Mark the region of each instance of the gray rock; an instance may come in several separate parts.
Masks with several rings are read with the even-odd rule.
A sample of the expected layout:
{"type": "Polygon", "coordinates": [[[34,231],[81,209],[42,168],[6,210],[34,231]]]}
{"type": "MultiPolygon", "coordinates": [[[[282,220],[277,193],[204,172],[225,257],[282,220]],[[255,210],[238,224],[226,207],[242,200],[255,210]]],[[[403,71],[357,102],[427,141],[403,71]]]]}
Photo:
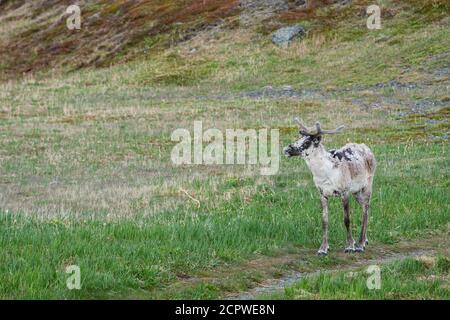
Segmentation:
{"type": "Polygon", "coordinates": [[[353,3],[352,2],[351,0],[350,0],[340,0],[336,2],[340,5],[343,6],[353,3]]]}
{"type": "Polygon", "coordinates": [[[446,76],[450,75],[450,68],[441,68],[443,69],[438,69],[434,71],[434,75],[435,74],[439,76],[446,76]]]}
{"type": "Polygon", "coordinates": [[[288,47],[291,42],[296,38],[302,38],[306,33],[305,29],[301,26],[299,25],[296,25],[292,26],[286,27],[279,29],[272,34],[272,41],[277,45],[283,47],[288,47]]]}
{"type": "Polygon", "coordinates": [[[242,8],[247,9],[259,10],[264,9],[270,9],[274,11],[282,10],[286,10],[289,8],[288,5],[288,1],[286,0],[240,0],[238,5],[242,8]]]}
{"type": "Polygon", "coordinates": [[[294,5],[299,6],[305,6],[307,5],[307,1],[305,0],[295,0],[294,3],[294,5]]]}
{"type": "Polygon", "coordinates": [[[87,18],[87,21],[89,24],[97,22],[101,17],[99,12],[96,13],[87,18]]]}

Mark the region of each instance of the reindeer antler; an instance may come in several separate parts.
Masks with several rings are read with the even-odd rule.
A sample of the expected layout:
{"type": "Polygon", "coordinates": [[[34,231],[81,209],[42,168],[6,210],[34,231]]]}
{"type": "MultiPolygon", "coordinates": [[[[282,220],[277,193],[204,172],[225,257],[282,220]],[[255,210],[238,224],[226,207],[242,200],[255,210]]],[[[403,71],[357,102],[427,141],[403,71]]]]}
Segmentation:
{"type": "Polygon", "coordinates": [[[331,134],[335,134],[340,133],[345,126],[340,126],[337,128],[333,130],[322,130],[321,127],[320,122],[316,122],[315,126],[316,126],[317,131],[317,135],[331,134]]]}
{"type": "Polygon", "coordinates": [[[305,126],[301,120],[297,117],[295,117],[294,120],[299,126],[300,130],[300,133],[304,135],[311,136],[329,134],[335,134],[340,133],[345,126],[340,126],[337,128],[333,130],[322,130],[320,122],[316,122],[315,127],[317,132],[313,132],[305,126]]]}
{"type": "Polygon", "coordinates": [[[300,131],[300,133],[306,135],[314,135],[314,134],[310,132],[310,131],[297,116],[296,118],[295,116],[294,121],[299,125],[300,131]]]}

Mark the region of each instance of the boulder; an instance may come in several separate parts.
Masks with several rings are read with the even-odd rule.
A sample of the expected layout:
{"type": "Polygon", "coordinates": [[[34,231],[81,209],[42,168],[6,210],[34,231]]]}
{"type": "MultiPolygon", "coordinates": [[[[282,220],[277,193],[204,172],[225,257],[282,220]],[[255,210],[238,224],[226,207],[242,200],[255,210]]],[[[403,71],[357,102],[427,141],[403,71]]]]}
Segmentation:
{"type": "Polygon", "coordinates": [[[305,29],[301,26],[299,25],[296,25],[292,26],[286,27],[276,30],[272,35],[272,42],[281,47],[288,47],[291,42],[296,38],[302,38],[306,33],[305,29]]]}
{"type": "Polygon", "coordinates": [[[307,5],[307,1],[305,0],[295,0],[294,3],[294,5],[299,6],[305,6],[307,5]]]}

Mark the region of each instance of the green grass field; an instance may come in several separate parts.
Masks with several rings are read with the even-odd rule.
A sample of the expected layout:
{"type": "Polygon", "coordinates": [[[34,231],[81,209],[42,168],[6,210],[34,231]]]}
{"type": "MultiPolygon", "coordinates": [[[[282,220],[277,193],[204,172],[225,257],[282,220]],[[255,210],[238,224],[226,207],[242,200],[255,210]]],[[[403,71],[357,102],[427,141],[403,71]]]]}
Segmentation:
{"type": "MultiPolygon", "coordinates": [[[[448,299],[448,239],[450,222],[449,117],[449,75],[438,73],[450,67],[447,6],[438,1],[432,7],[406,7],[397,1],[381,1],[385,7],[397,13],[383,20],[383,30],[371,32],[365,28],[365,18],[345,13],[350,19],[340,21],[335,30],[319,29],[288,49],[275,48],[259,26],[244,31],[239,28],[203,32],[193,39],[129,61],[102,68],[89,67],[69,72],[63,68],[43,71],[14,80],[0,82],[0,299],[171,298],[220,298],[255,287],[266,278],[282,277],[290,269],[327,270],[375,256],[380,248],[396,249],[401,241],[414,241],[423,251],[435,248],[426,239],[438,235],[442,238],[438,259],[430,266],[412,258],[383,265],[383,289],[368,293],[363,272],[348,281],[346,271],[314,275],[269,297],[288,299],[307,298],[448,299]],[[326,128],[346,124],[344,134],[325,137],[324,144],[331,149],[349,142],[366,143],[373,151],[378,162],[368,233],[370,244],[367,251],[357,258],[341,254],[346,243],[340,199],[330,201],[330,254],[324,258],[314,256],[322,235],[319,194],[314,188],[311,175],[302,159],[280,158],[280,169],[275,176],[260,176],[258,167],[236,166],[174,165],[169,158],[174,144],[169,137],[176,128],[193,129],[194,121],[201,120],[204,128],[267,128],[280,130],[280,149],[296,139],[297,130],[291,119],[299,115],[309,124],[319,119],[326,128]],[[311,94],[298,98],[248,95],[269,85],[274,87],[291,86],[294,90],[309,89],[311,94]],[[81,271],[81,290],[67,289],[65,267],[78,264],[81,271]],[[374,86],[394,80],[415,85],[411,87],[374,86]],[[295,255],[296,262],[289,262],[282,257],[295,255]],[[190,53],[191,47],[199,48],[194,56],[190,53]]],[[[358,234],[361,217],[360,207],[351,201],[354,235],[358,234]]]]}

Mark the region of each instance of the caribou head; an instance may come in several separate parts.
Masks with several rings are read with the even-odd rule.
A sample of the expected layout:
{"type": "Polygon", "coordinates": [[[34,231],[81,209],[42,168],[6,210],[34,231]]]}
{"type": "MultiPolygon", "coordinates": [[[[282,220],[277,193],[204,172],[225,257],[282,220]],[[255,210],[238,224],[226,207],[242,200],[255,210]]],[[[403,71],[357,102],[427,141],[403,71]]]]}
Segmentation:
{"type": "Polygon", "coordinates": [[[295,156],[299,156],[303,157],[309,155],[313,148],[317,148],[320,144],[322,139],[322,136],[326,134],[333,134],[340,133],[345,126],[341,126],[333,130],[323,130],[319,122],[316,123],[314,128],[310,129],[305,126],[300,119],[294,117],[294,121],[298,124],[299,128],[299,139],[293,143],[289,144],[284,150],[284,154],[288,157],[295,156]]]}

